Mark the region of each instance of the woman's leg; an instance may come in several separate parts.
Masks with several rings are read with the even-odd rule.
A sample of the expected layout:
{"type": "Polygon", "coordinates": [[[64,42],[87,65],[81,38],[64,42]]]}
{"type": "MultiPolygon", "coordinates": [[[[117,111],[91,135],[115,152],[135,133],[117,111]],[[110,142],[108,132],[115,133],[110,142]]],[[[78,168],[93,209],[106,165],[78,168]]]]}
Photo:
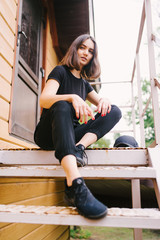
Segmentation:
{"type": "Polygon", "coordinates": [[[75,134],[73,124],[73,114],[74,114],[72,105],[69,103],[65,101],[58,101],[49,109],[43,114],[38,125],[37,126],[34,137],[36,142],[38,146],[45,150],[55,150],[55,155],[59,160],[61,163],[62,158],[67,155],[74,155],[75,157],[77,150],[75,144],[75,134]]]}
{"type": "Polygon", "coordinates": [[[80,214],[81,214],[88,218],[100,218],[104,217],[107,213],[107,207],[102,203],[95,198],[89,190],[86,185],[78,170],[75,156],[71,155],[68,155],[62,158],[61,164],[66,174],[67,181],[66,179],[65,184],[65,191],[64,198],[68,205],[70,205],[76,207],[80,214]]]}
{"type": "Polygon", "coordinates": [[[52,135],[52,139],[55,149],[55,156],[61,161],[63,157],[68,155],[72,155],[76,156],[76,152],[77,152],[75,144],[75,135],[73,123],[73,113],[74,115],[73,109],[71,104],[65,101],[59,101],[54,104],[50,111],[51,113],[51,117],[52,135]]]}
{"type": "Polygon", "coordinates": [[[78,126],[75,130],[75,133],[77,145],[80,144],[84,145],[86,147],[90,145],[102,137],[107,133],[117,124],[121,117],[121,112],[119,108],[117,106],[113,105],[112,106],[110,113],[107,113],[106,116],[102,117],[100,113],[97,113],[95,117],[95,120],[90,119],[87,124],[83,124],[78,126]]]}
{"type": "Polygon", "coordinates": [[[77,167],[77,164],[75,156],[71,155],[68,155],[64,157],[61,162],[61,166],[62,166],[65,172],[67,181],[67,185],[70,186],[71,186],[74,179],[81,177],[81,176],[77,167]]]}
{"type": "Polygon", "coordinates": [[[76,145],[82,144],[80,145],[82,145],[86,148],[87,147],[93,143],[97,141],[97,135],[95,133],[91,133],[89,132],[85,134],[76,145]]]}
{"type": "Polygon", "coordinates": [[[42,121],[40,121],[40,124],[36,131],[35,136],[36,141],[43,146],[48,147],[45,143],[48,139],[52,142],[49,147],[55,148],[55,155],[59,160],[66,174],[65,189],[65,198],[68,203],[73,206],[76,206],[79,212],[83,215],[89,218],[99,218],[105,216],[107,212],[107,207],[97,200],[91,193],[85,184],[84,180],[81,176],[77,167],[76,158],[77,149],[75,145],[75,134],[73,126],[73,110],[70,104],[64,101],[59,101],[52,106],[49,110],[47,118],[42,118],[42,121]],[[46,127],[46,123],[48,124],[46,127]],[[47,130],[47,132],[44,131],[47,130]]]}

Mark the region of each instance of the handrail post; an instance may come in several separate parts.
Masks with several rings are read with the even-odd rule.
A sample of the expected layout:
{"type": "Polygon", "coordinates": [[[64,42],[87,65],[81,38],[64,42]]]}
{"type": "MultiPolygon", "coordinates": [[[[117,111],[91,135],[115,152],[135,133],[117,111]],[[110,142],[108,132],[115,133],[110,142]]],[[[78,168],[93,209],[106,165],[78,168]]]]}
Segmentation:
{"type": "Polygon", "coordinates": [[[150,79],[151,85],[151,89],[152,103],[154,120],[154,124],[155,138],[156,144],[160,144],[160,123],[159,125],[160,119],[160,112],[158,102],[158,93],[157,88],[155,85],[154,79],[156,76],[155,60],[154,49],[154,44],[152,38],[152,22],[151,9],[151,5],[150,0],[145,0],[145,10],[146,14],[147,32],[148,45],[149,63],[150,79]]]}
{"type": "Polygon", "coordinates": [[[132,112],[132,117],[133,131],[134,137],[136,140],[136,124],[135,117],[136,119],[135,114],[135,102],[134,95],[134,91],[133,80],[131,83],[131,98],[132,112]]]}
{"type": "Polygon", "coordinates": [[[140,133],[141,137],[140,135],[141,141],[141,147],[145,147],[145,139],[144,126],[144,122],[142,114],[143,112],[142,94],[141,87],[140,71],[139,55],[137,52],[136,57],[136,63],[137,75],[137,79],[138,93],[138,97],[139,111],[140,127],[140,131],[141,135],[140,133]]]}

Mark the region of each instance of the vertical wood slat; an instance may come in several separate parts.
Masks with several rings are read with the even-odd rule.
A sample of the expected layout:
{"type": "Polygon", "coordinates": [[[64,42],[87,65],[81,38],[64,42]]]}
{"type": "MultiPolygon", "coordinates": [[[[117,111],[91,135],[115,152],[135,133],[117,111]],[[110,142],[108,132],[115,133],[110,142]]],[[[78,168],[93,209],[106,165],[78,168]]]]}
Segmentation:
{"type": "Polygon", "coordinates": [[[143,110],[142,95],[141,79],[140,72],[139,54],[137,52],[136,56],[136,60],[137,72],[137,78],[138,94],[138,99],[139,111],[140,127],[140,133],[141,143],[141,147],[145,147],[145,139],[144,126],[144,122],[142,114],[143,114],[143,110]]]}
{"type": "Polygon", "coordinates": [[[158,97],[158,91],[156,86],[155,85],[154,79],[156,76],[155,58],[154,49],[154,43],[152,39],[152,32],[153,34],[152,25],[152,21],[151,8],[151,4],[150,0],[145,0],[145,11],[146,15],[147,31],[148,49],[149,61],[149,65],[150,79],[151,87],[152,103],[154,119],[154,126],[156,143],[159,144],[160,144],[160,126],[159,122],[160,116],[159,104],[158,97]]]}
{"type": "MultiPolygon", "coordinates": [[[[132,207],[135,208],[141,208],[141,201],[140,186],[140,180],[138,179],[133,179],[131,180],[132,194],[132,207]]],[[[142,229],[134,229],[134,239],[137,240],[142,240],[143,238],[142,233],[142,229]]]]}

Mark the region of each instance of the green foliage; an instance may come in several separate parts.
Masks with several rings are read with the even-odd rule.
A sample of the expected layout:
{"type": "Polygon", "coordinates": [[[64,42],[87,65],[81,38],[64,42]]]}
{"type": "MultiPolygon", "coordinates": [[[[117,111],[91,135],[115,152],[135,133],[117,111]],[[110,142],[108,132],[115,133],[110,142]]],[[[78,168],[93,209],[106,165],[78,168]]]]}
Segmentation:
{"type": "Polygon", "coordinates": [[[112,142],[108,139],[102,138],[100,139],[96,142],[91,145],[90,148],[109,148],[109,147],[111,143],[112,142]]]}
{"type": "Polygon", "coordinates": [[[113,136],[114,140],[115,140],[120,137],[120,133],[114,133],[114,138],[113,136]]]}
{"type": "MultiPolygon", "coordinates": [[[[87,239],[90,240],[127,240],[133,240],[133,229],[125,228],[118,228],[102,227],[84,226],[80,229],[85,230],[89,230],[87,231],[91,232],[91,238],[87,239]]],[[[143,229],[143,240],[160,240],[160,232],[159,230],[155,230],[143,229]]]]}
{"type": "Polygon", "coordinates": [[[91,235],[90,231],[82,229],[79,227],[74,227],[70,229],[70,236],[74,239],[86,239],[90,238],[91,235]]]}
{"type": "MultiPolygon", "coordinates": [[[[146,147],[148,147],[155,139],[154,127],[154,123],[152,107],[151,101],[145,113],[144,120],[145,137],[146,147]]],[[[148,80],[144,79],[142,85],[142,92],[143,102],[143,106],[146,106],[147,101],[150,95],[150,83],[148,80]]],[[[139,124],[139,112],[138,103],[138,99],[139,98],[135,97],[135,108],[136,124],[139,124]]],[[[132,112],[130,111],[128,111],[125,117],[125,118],[128,122],[128,125],[130,125],[132,121],[132,112]]]]}

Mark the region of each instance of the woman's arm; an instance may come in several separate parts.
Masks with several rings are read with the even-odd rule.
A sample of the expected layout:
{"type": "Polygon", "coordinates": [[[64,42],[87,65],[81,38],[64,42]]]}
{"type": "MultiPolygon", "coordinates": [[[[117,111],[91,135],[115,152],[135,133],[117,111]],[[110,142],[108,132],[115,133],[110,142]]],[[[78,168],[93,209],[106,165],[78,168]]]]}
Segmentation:
{"type": "Polygon", "coordinates": [[[94,90],[90,92],[87,96],[87,100],[89,101],[96,106],[97,106],[96,112],[97,110],[100,114],[101,113],[102,116],[104,116],[108,113],[109,113],[111,109],[111,105],[110,101],[106,98],[101,98],[94,90]]]}
{"type": "Polygon", "coordinates": [[[58,81],[54,80],[55,79],[51,79],[49,80],[48,80],[41,94],[40,99],[40,106],[44,108],[50,108],[54,103],[58,101],[63,100],[70,102],[73,100],[71,100],[71,96],[70,94],[66,95],[56,95],[57,91],[59,87],[59,85],[58,81]]]}
{"type": "Polygon", "coordinates": [[[85,122],[89,121],[88,120],[88,116],[91,116],[93,120],[94,118],[94,117],[92,109],[86,103],[82,98],[75,94],[66,94],[58,95],[56,94],[59,87],[59,83],[55,80],[53,79],[49,79],[51,80],[48,80],[41,94],[40,99],[40,106],[44,108],[49,108],[56,102],[62,100],[70,102],[73,106],[75,110],[77,118],[79,119],[80,116],[80,121],[83,121],[83,117],[85,122]]]}

